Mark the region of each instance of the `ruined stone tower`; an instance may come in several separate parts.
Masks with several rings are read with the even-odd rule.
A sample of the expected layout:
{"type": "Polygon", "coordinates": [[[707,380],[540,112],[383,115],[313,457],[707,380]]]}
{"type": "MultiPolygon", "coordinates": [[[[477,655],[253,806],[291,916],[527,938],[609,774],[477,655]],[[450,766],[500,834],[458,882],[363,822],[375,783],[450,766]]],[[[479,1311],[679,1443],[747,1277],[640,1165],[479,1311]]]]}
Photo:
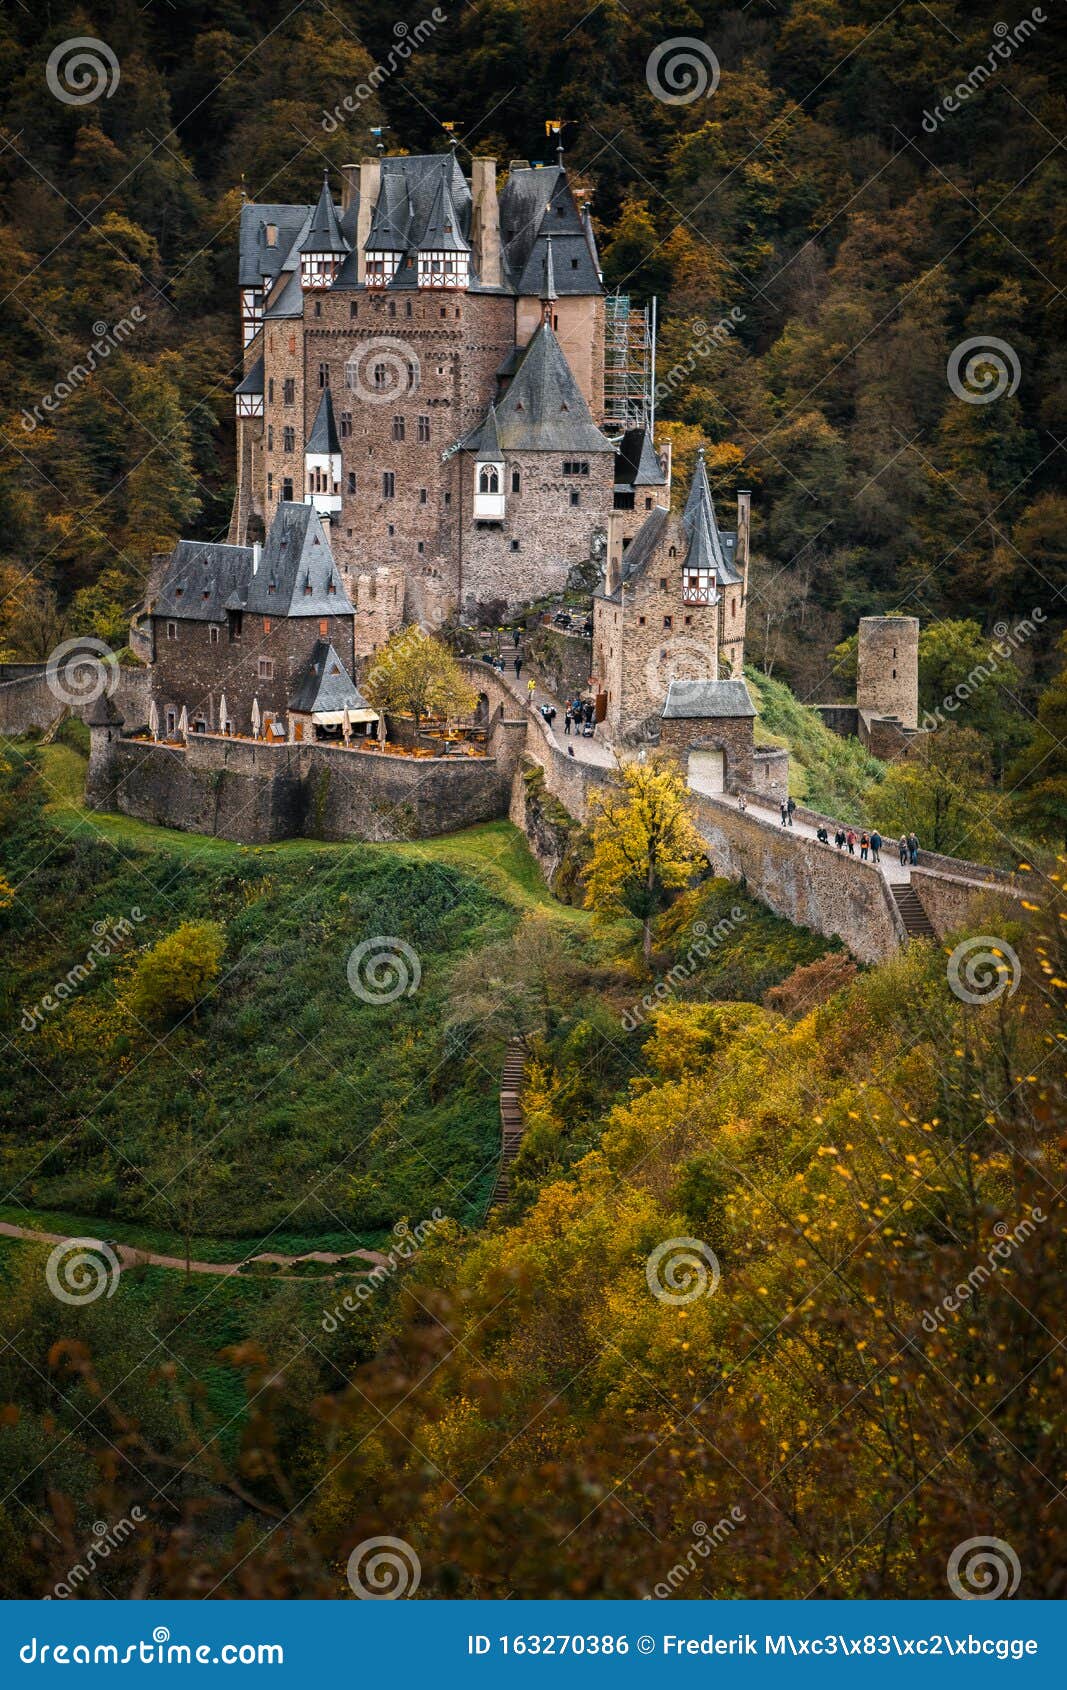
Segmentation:
{"type": "Polygon", "coordinates": [[[905,730],[915,730],[918,724],[918,656],[919,622],[917,618],[902,616],[863,617],[859,623],[856,703],[861,717],[896,718],[905,730]]]}

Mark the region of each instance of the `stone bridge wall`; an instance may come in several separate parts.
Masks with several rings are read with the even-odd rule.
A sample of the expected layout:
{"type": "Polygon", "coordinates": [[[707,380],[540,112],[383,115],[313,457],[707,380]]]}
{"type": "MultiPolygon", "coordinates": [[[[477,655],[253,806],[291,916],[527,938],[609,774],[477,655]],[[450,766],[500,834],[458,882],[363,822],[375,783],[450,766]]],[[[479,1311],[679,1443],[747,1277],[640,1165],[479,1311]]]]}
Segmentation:
{"type": "Polygon", "coordinates": [[[697,806],[697,826],[707,845],[715,873],[746,881],[747,888],[781,916],[826,935],[839,937],[860,961],[871,963],[885,960],[897,952],[907,935],[882,873],[872,865],[836,852],[753,813],[737,811],[734,800],[693,795],[697,806]]]}

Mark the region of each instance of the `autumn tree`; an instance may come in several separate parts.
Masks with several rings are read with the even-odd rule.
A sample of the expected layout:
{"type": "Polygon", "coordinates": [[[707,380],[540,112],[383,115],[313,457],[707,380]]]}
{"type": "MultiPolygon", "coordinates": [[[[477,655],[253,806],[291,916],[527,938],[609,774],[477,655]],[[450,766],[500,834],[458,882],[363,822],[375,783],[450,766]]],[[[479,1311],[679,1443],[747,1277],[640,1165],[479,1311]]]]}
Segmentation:
{"type": "Polygon", "coordinates": [[[647,965],[652,955],[652,920],[669,905],[672,893],[682,887],[706,865],[706,852],[692,820],[690,799],[678,764],[664,754],[656,754],[647,761],[628,764],[621,771],[620,784],[594,794],[591,802],[593,847],[587,878],[586,906],[603,918],[629,916],[641,923],[643,956],[647,965]]]}
{"type": "Polygon", "coordinates": [[[416,623],[396,632],[379,652],[363,682],[363,691],[371,705],[383,714],[387,712],[407,715],[413,717],[416,742],[422,720],[431,715],[451,720],[474,711],[478,694],[467,680],[458,662],[442,642],[425,634],[416,623]]]}
{"type": "Polygon", "coordinates": [[[195,1009],[219,973],[225,942],[224,929],[216,922],[187,922],[160,940],[137,960],[127,992],[129,1010],[137,1020],[146,1025],[170,1019],[195,1009]]]}

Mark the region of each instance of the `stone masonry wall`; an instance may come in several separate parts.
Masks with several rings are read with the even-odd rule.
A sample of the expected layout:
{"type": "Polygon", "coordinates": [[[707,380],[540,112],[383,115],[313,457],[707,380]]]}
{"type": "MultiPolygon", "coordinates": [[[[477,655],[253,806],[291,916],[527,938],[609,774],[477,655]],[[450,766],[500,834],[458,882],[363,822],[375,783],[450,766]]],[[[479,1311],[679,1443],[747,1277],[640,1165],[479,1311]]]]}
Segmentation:
{"type": "Polygon", "coordinates": [[[699,719],[665,719],[660,723],[660,748],[674,755],[685,770],[689,751],[696,749],[723,750],[725,759],[724,777],[726,790],[731,792],[752,786],[753,772],[753,718],[699,719]]]}
{"type": "MultiPolygon", "coordinates": [[[[63,705],[47,682],[44,665],[3,666],[8,672],[15,667],[24,671],[19,677],[0,679],[0,732],[15,738],[34,729],[43,731],[57,718],[63,705]]],[[[119,666],[112,700],[116,713],[132,726],[145,725],[148,714],[149,678],[147,669],[119,666]]],[[[82,707],[77,707],[72,714],[83,715],[82,707]]]]}
{"type": "Polygon", "coordinates": [[[1016,906],[1022,892],[1004,884],[981,879],[972,879],[916,867],[912,869],[911,883],[939,939],[971,923],[980,909],[987,908],[990,913],[990,931],[996,935],[996,919],[1017,919],[1019,912],[1016,906]]]}

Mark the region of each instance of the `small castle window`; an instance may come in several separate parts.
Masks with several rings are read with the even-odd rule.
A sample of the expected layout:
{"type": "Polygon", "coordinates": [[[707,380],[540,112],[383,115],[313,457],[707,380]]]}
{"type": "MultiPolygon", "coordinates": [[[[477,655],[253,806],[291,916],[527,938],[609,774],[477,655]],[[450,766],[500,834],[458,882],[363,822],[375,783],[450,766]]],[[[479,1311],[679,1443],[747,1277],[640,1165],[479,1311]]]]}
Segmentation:
{"type": "Polygon", "coordinates": [[[430,441],[430,419],[428,415],[419,415],[417,423],[417,437],[419,442],[426,443],[430,441]]]}
{"type": "Polygon", "coordinates": [[[646,617],[642,615],[638,617],[639,626],[645,626],[646,622],[646,617]]]}
{"type": "Polygon", "coordinates": [[[571,490],[570,495],[570,505],[573,507],[577,507],[580,503],[580,493],[576,490],[571,490]]]}
{"type": "Polygon", "coordinates": [[[349,411],[342,411],[341,416],[341,434],[342,438],[349,438],[352,434],[353,424],[352,413],[349,411]]]}
{"type": "Polygon", "coordinates": [[[418,555],[423,555],[425,549],[424,542],[420,541],[417,544],[417,551],[418,555]]]}
{"type": "Polygon", "coordinates": [[[672,617],[668,615],[663,617],[663,626],[665,630],[670,630],[673,625],[673,621],[672,617]]]}
{"type": "Polygon", "coordinates": [[[320,361],[318,365],[318,373],[317,377],[319,389],[326,389],[329,385],[329,367],[327,361],[320,361]]]}
{"type": "Polygon", "coordinates": [[[168,640],[178,640],[177,622],[169,621],[166,627],[166,636],[168,640]]]}
{"type": "Polygon", "coordinates": [[[405,420],[403,416],[397,415],[393,417],[392,428],[392,437],[394,441],[402,442],[405,438],[405,420]]]}
{"type": "Polygon", "coordinates": [[[292,453],[295,449],[295,429],[291,427],[285,427],[283,430],[283,450],[287,453],[292,453]]]}
{"type": "Polygon", "coordinates": [[[267,431],[267,450],[272,451],[274,447],[274,433],[273,424],[268,424],[267,431]]]}
{"type": "Polygon", "coordinates": [[[285,477],[282,482],[282,492],[281,496],[283,502],[292,502],[293,498],[293,482],[291,478],[285,477]]]}
{"type": "Polygon", "coordinates": [[[511,477],[511,490],[513,494],[517,494],[521,492],[521,473],[519,469],[513,469],[511,477]]]}
{"type": "Polygon", "coordinates": [[[391,523],[387,525],[387,533],[390,538],[395,536],[395,525],[391,523]]]}
{"type": "Polygon", "coordinates": [[[184,586],[178,586],[175,590],[174,598],[179,598],[183,597],[184,593],[184,586]]]}
{"type": "Polygon", "coordinates": [[[358,317],[358,303],[355,301],[350,301],[350,318],[354,319],[358,317]]]}
{"type": "Polygon", "coordinates": [[[571,258],[571,268],[576,271],[578,268],[579,262],[577,258],[571,258]]]}
{"type": "Polygon", "coordinates": [[[668,586],[667,578],[661,576],[660,581],[660,591],[666,591],[668,586]]]}
{"type": "Polygon", "coordinates": [[[275,396],[274,389],[274,378],[270,377],[268,380],[268,402],[272,404],[274,403],[275,396]]]}
{"type": "Polygon", "coordinates": [[[283,403],[286,405],[292,405],[295,401],[295,382],[294,378],[285,378],[283,385],[283,403]]]}
{"type": "Polygon", "coordinates": [[[268,502],[273,502],[274,495],[273,492],[273,474],[268,471],[267,478],[267,498],[268,502]]]}
{"type": "Polygon", "coordinates": [[[347,490],[349,495],[354,495],[357,490],[357,481],[355,472],[349,471],[347,478],[347,490]]]}
{"type": "Polygon", "coordinates": [[[500,492],[500,480],[498,467],[494,464],[483,464],[479,471],[478,490],[480,495],[494,495],[500,492]]]}
{"type": "Polygon", "coordinates": [[[670,558],[675,558],[677,554],[677,549],[674,545],[669,548],[669,554],[668,554],[670,558]]]}
{"type": "Polygon", "coordinates": [[[520,542],[516,539],[512,539],[510,543],[510,548],[511,552],[518,552],[520,549],[520,542]]]}
{"type": "Polygon", "coordinates": [[[269,223],[265,225],[265,234],[267,247],[274,248],[277,244],[278,228],[277,224],[269,223]]]}
{"type": "Polygon", "coordinates": [[[321,317],[321,300],[316,299],[314,303],[314,314],[316,318],[321,317]]]}
{"type": "Polygon", "coordinates": [[[274,661],[269,658],[260,656],[258,660],[258,678],[263,679],[274,679],[274,661]]]}
{"type": "Polygon", "coordinates": [[[446,507],[450,506],[451,502],[451,491],[446,491],[444,495],[444,503],[446,507]]]}
{"type": "Polygon", "coordinates": [[[411,317],[413,313],[412,310],[412,304],[409,300],[406,304],[406,316],[411,317]]]}
{"type": "Polygon", "coordinates": [[[392,499],[395,495],[395,472],[383,472],[382,479],[382,496],[386,499],[392,499]]]}
{"type": "Polygon", "coordinates": [[[425,488],[419,488],[419,501],[420,505],[426,505],[428,501],[428,490],[425,488]]]}

